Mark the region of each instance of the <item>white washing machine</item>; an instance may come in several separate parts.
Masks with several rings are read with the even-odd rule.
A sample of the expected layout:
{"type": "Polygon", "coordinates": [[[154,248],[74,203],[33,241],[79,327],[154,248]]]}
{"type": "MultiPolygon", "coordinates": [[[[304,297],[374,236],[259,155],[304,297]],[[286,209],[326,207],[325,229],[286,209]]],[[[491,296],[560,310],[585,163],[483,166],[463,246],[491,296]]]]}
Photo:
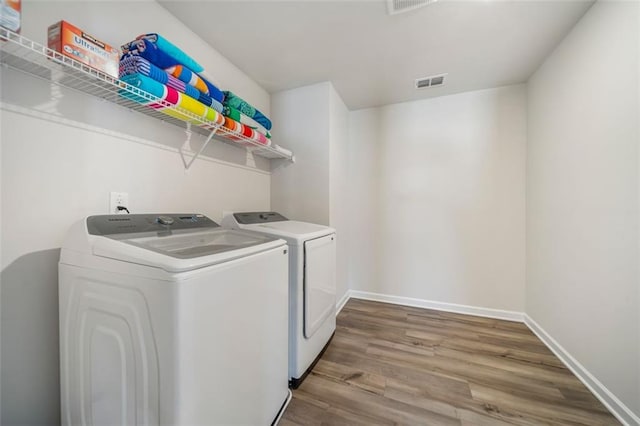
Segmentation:
{"type": "Polygon", "coordinates": [[[296,389],[309,372],[328,344],[335,331],[336,301],[336,234],[333,228],[310,223],[289,220],[279,213],[271,212],[230,213],[223,218],[222,224],[225,228],[250,230],[265,235],[286,240],[290,250],[289,277],[289,366],[290,386],[296,389]]]}
{"type": "Polygon", "coordinates": [[[206,216],[195,214],[171,214],[167,215],[123,215],[91,216],[73,226],[60,253],[59,279],[62,424],[67,425],[270,425],[289,400],[287,365],[288,250],[285,241],[247,232],[224,230],[206,216]]]}

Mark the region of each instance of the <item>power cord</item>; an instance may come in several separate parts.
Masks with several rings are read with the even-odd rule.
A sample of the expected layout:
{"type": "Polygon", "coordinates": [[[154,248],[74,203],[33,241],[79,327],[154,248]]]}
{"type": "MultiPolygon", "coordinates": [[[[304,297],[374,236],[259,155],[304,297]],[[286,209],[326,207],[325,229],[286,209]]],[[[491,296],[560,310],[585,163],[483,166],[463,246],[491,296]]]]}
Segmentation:
{"type": "Polygon", "coordinates": [[[126,211],[127,214],[130,214],[130,212],[127,207],[123,206],[117,206],[117,211],[119,212],[126,211]]]}

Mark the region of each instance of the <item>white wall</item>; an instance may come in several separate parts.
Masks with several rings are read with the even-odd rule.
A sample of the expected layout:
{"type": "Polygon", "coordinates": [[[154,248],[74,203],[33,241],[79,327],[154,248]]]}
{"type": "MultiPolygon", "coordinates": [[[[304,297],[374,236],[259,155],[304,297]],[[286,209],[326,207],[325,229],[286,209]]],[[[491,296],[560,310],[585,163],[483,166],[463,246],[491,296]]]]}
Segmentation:
{"type": "Polygon", "coordinates": [[[522,311],[524,307],[525,219],[525,171],[526,103],[524,86],[511,86],[351,112],[350,118],[349,177],[352,215],[350,288],[371,292],[489,308],[522,311]]]}
{"type": "MultiPolygon", "coordinates": [[[[348,174],[345,184],[349,192],[348,211],[352,213],[348,228],[349,252],[348,275],[349,288],[355,290],[371,291],[378,293],[382,292],[379,279],[380,267],[378,245],[380,241],[380,212],[381,199],[379,195],[381,158],[379,127],[382,108],[377,108],[349,112],[348,174]]],[[[396,294],[396,290],[387,290],[392,294],[396,294]]]]}
{"type": "Polygon", "coordinates": [[[272,134],[274,140],[279,144],[294,151],[296,158],[295,164],[282,164],[273,171],[271,193],[272,208],[291,219],[329,225],[330,219],[330,204],[329,200],[330,186],[330,151],[329,147],[330,135],[330,83],[326,82],[272,94],[271,101],[272,118],[275,123],[272,134]]]}
{"type": "MultiPolygon", "coordinates": [[[[189,172],[184,171],[177,149],[185,138],[184,130],[68,90],[60,90],[46,83],[3,68],[0,81],[2,85],[0,201],[2,272],[0,276],[2,424],[59,424],[57,259],[64,236],[71,223],[86,215],[108,213],[109,190],[129,192],[131,212],[198,211],[219,221],[223,210],[261,210],[270,208],[270,179],[268,161],[249,158],[244,150],[216,142],[205,151],[205,159],[197,161],[189,172]]],[[[125,42],[144,32],[159,31],[177,44],[185,47],[213,74],[223,87],[232,89],[268,113],[269,94],[234,67],[155,2],[28,2],[24,3],[23,35],[44,43],[47,25],[64,18],[99,38],[114,44],[125,42]]],[[[203,138],[194,136],[194,147],[198,147],[203,138]]]]}
{"type": "Polygon", "coordinates": [[[350,255],[349,242],[350,234],[349,225],[353,213],[349,208],[349,202],[350,194],[348,190],[348,161],[349,111],[337,92],[331,84],[330,89],[330,139],[329,143],[330,159],[329,167],[330,191],[330,225],[337,230],[337,258],[336,265],[337,299],[339,303],[348,290],[348,259],[350,255]]]}
{"type": "Polygon", "coordinates": [[[528,86],[527,215],[527,279],[526,312],[578,361],[640,417],[640,310],[638,262],[639,228],[639,68],[640,7],[638,2],[597,2],[532,77],[528,86]]]}

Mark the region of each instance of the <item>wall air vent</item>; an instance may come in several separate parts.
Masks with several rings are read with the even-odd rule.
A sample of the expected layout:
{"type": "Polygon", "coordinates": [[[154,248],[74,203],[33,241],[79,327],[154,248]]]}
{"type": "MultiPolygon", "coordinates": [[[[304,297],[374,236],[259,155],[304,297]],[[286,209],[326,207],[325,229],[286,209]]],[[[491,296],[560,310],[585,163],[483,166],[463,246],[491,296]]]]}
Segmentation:
{"type": "Polygon", "coordinates": [[[436,2],[438,0],[387,0],[388,14],[393,15],[414,10],[419,8],[436,2]]]}
{"type": "Polygon", "coordinates": [[[421,89],[440,86],[444,84],[446,74],[441,74],[433,76],[421,78],[415,80],[415,89],[421,89]]]}

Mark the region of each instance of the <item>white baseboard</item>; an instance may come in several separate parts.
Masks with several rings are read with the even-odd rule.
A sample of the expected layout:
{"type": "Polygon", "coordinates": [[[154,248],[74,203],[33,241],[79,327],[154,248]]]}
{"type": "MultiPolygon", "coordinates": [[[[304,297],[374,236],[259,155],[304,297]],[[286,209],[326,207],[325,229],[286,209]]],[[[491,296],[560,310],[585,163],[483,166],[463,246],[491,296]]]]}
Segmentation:
{"type": "Polygon", "coordinates": [[[479,316],[518,322],[523,322],[523,313],[514,311],[485,308],[440,302],[421,299],[381,294],[354,290],[350,290],[350,297],[360,299],[376,301],[408,306],[423,308],[456,313],[479,316]]]}
{"type": "Polygon", "coordinates": [[[640,426],[640,417],[634,413],[594,376],[572,356],[536,322],[526,314],[521,312],[478,307],[440,302],[421,299],[382,294],[355,290],[348,290],[336,306],[338,314],[350,298],[383,302],[406,306],[418,307],[456,313],[472,315],[518,322],[523,322],[603,404],[624,426],[640,426]]]}
{"type": "Polygon", "coordinates": [[[337,302],[336,307],[336,317],[340,312],[344,306],[351,297],[351,290],[347,290],[341,299],[337,302]]]}
{"type": "Polygon", "coordinates": [[[528,315],[524,314],[524,322],[531,330],[565,365],[603,404],[622,424],[629,426],[640,426],[640,418],[636,415],[581,364],[537,323],[528,315]]]}

